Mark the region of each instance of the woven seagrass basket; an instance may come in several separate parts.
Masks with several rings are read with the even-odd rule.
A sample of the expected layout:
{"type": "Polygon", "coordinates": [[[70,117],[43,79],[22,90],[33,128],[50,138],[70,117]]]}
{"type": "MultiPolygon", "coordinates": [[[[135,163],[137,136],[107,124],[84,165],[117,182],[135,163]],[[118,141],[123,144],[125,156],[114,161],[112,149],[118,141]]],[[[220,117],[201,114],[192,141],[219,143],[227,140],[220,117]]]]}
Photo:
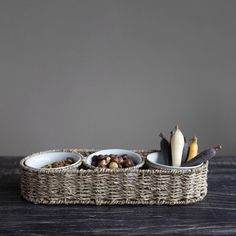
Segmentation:
{"type": "MultiPolygon", "coordinates": [[[[83,169],[83,167],[60,169],[35,169],[24,165],[27,157],[20,161],[21,185],[21,193],[24,199],[37,204],[93,204],[100,205],[105,204],[109,205],[118,204],[150,204],[166,205],[189,204],[197,202],[203,199],[207,193],[207,182],[208,162],[195,168],[187,170],[178,170],[156,169],[152,170],[143,168],[141,169],[118,169],[114,170],[108,169],[83,169]]],[[[85,157],[97,150],[72,149],[85,157]]],[[[145,158],[152,151],[140,150],[133,150],[145,158]]]]}

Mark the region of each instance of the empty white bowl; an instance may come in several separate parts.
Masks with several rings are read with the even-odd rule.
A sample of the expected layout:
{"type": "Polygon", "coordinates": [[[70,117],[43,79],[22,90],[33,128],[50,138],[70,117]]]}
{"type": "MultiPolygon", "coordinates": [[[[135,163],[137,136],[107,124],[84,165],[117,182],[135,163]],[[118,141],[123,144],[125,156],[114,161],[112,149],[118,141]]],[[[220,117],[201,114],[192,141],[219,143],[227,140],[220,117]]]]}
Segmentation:
{"type": "Polygon", "coordinates": [[[81,154],[71,151],[54,150],[52,151],[46,151],[33,154],[27,157],[26,158],[25,162],[24,162],[26,166],[33,168],[39,169],[44,167],[49,164],[54,162],[64,160],[69,157],[73,158],[75,162],[75,163],[72,164],[64,167],[50,168],[48,169],[59,169],[71,167],[75,167],[81,165],[82,161],[82,157],[83,158],[81,154]]]}
{"type": "Polygon", "coordinates": [[[193,169],[202,165],[202,164],[197,165],[195,166],[185,167],[181,167],[171,166],[167,165],[168,161],[163,157],[162,152],[156,152],[149,154],[147,157],[147,164],[150,169],[167,169],[186,170],[193,169]]]}
{"type": "Polygon", "coordinates": [[[133,167],[125,168],[123,169],[139,168],[144,165],[144,160],[142,156],[137,153],[134,152],[129,150],[121,149],[104,149],[106,150],[101,150],[94,153],[90,155],[86,158],[85,157],[84,165],[88,167],[89,168],[96,168],[95,166],[91,165],[93,156],[102,155],[109,155],[111,154],[118,155],[120,156],[125,154],[133,161],[134,165],[133,167]]]}

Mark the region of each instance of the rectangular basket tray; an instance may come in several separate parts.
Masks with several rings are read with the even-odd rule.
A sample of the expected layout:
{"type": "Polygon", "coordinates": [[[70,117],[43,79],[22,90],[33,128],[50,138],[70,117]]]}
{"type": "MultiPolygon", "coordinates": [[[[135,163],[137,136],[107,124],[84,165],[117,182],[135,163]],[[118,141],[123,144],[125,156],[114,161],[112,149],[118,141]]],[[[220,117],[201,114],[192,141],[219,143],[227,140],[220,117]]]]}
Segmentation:
{"type": "MultiPolygon", "coordinates": [[[[187,170],[147,169],[135,169],[131,170],[123,169],[114,170],[106,169],[95,170],[75,169],[58,170],[53,172],[45,170],[28,168],[22,160],[20,164],[21,184],[21,193],[24,199],[37,204],[93,204],[100,205],[104,204],[108,205],[119,204],[150,204],[166,205],[189,204],[197,202],[203,199],[207,193],[207,182],[208,162],[196,168],[187,170]]],[[[86,157],[97,150],[73,149],[86,157]]],[[[133,150],[146,158],[147,154],[151,152],[146,150],[133,150]]]]}

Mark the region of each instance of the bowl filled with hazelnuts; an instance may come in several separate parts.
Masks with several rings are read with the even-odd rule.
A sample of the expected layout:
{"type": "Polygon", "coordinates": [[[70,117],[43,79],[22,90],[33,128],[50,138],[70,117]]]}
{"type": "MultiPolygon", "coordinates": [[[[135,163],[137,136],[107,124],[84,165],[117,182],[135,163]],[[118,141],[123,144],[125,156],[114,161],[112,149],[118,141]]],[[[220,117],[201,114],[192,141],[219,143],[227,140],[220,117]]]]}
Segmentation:
{"type": "Polygon", "coordinates": [[[142,167],[144,164],[144,158],[139,154],[129,150],[121,149],[104,149],[106,150],[101,150],[94,153],[90,155],[84,159],[84,164],[87,168],[92,169],[98,168],[113,169],[130,169],[137,168],[135,169],[142,167]]]}

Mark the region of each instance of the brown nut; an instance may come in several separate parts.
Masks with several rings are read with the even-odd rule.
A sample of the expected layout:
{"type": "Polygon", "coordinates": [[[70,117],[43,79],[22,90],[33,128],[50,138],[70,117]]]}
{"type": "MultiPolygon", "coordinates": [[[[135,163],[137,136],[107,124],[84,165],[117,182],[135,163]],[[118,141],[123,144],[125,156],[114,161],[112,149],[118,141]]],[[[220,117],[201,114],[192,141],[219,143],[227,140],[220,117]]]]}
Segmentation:
{"type": "Polygon", "coordinates": [[[119,159],[119,163],[122,164],[123,162],[124,161],[122,156],[120,156],[119,159]]]}
{"type": "Polygon", "coordinates": [[[114,155],[112,156],[111,157],[111,162],[114,162],[119,163],[119,157],[114,155]]]}
{"type": "Polygon", "coordinates": [[[107,164],[106,161],[107,160],[102,160],[98,162],[98,167],[105,168],[107,164]]]}
{"type": "Polygon", "coordinates": [[[97,161],[100,161],[105,159],[105,156],[103,155],[98,155],[93,157],[96,158],[97,161]]]}
{"type": "Polygon", "coordinates": [[[111,169],[115,169],[119,168],[118,164],[115,162],[111,162],[109,165],[110,170],[111,169]]]}
{"type": "Polygon", "coordinates": [[[97,156],[93,156],[92,159],[91,163],[93,166],[97,166],[99,161],[98,162],[97,156]]]}
{"type": "Polygon", "coordinates": [[[135,166],[134,165],[134,164],[132,160],[128,158],[127,160],[126,158],[122,164],[123,168],[127,168],[135,166]]]}
{"type": "Polygon", "coordinates": [[[91,165],[96,166],[98,165],[96,164],[98,164],[96,160],[92,160],[91,165]]]}
{"type": "Polygon", "coordinates": [[[130,167],[134,166],[133,160],[132,159],[128,159],[128,162],[127,163],[129,166],[130,167]]]}
{"type": "Polygon", "coordinates": [[[109,163],[111,161],[111,157],[109,156],[107,156],[105,160],[106,160],[106,163],[109,163]]]}

